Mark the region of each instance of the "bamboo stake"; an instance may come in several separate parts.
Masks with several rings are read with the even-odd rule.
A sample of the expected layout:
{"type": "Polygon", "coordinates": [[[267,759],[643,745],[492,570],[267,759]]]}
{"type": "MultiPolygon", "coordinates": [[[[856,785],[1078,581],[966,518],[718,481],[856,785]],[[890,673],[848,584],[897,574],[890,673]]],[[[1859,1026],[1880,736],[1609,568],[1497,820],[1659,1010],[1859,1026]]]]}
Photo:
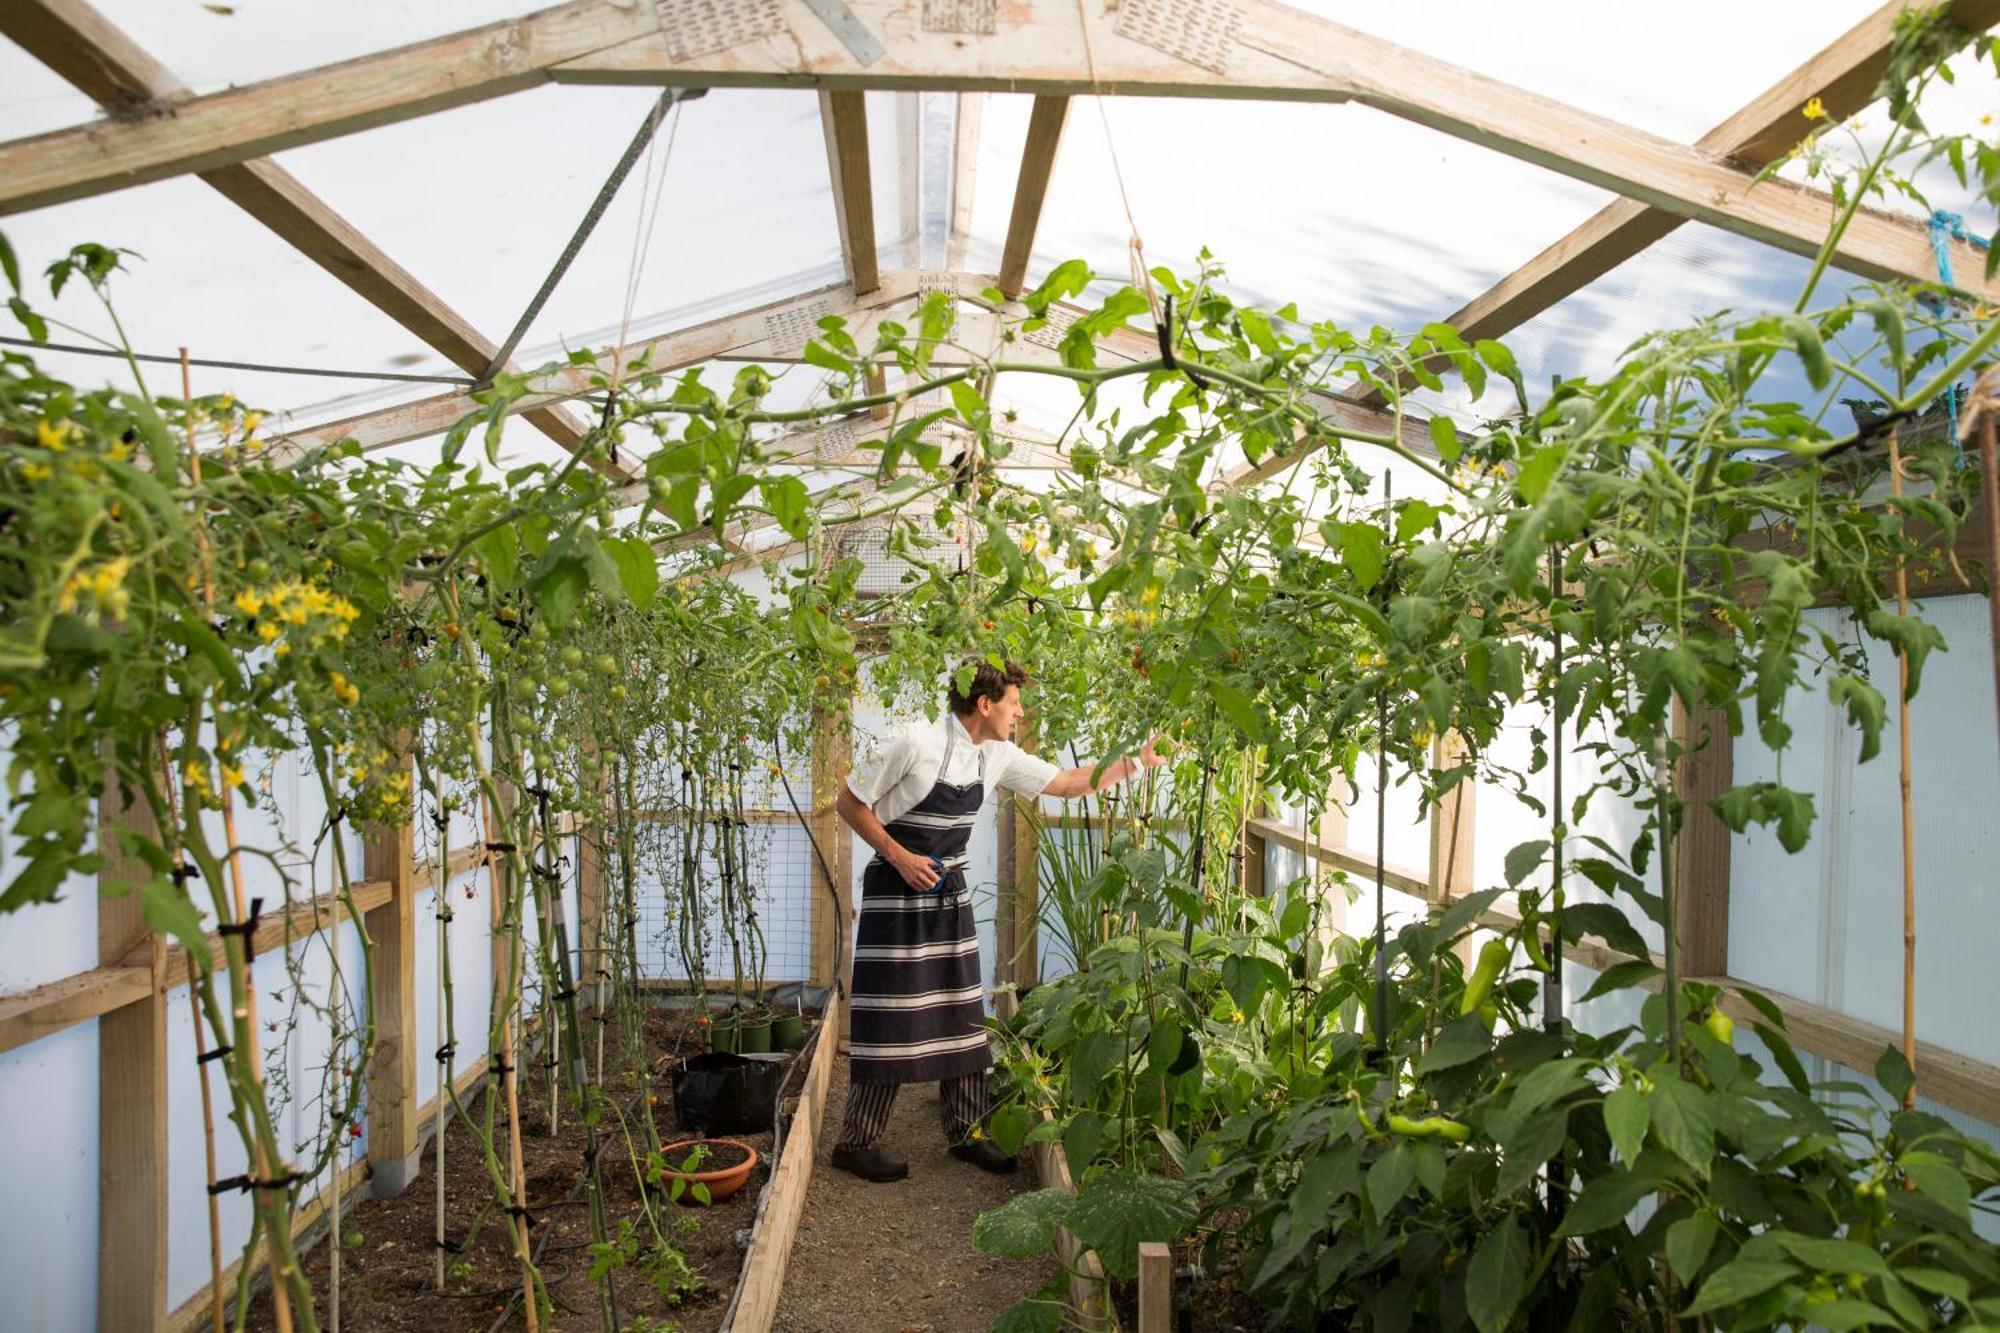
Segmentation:
{"type": "Polygon", "coordinates": [[[450,1091],[454,1074],[452,1054],[455,1032],[447,991],[449,980],[449,927],[453,914],[449,901],[448,865],[449,857],[449,815],[443,810],[440,780],[432,778],[432,799],[438,811],[434,883],[434,910],[436,918],[438,972],[434,999],[440,1027],[437,1054],[438,1091],[434,1121],[435,1162],[434,1281],[436,1290],[443,1291],[446,1285],[446,1186],[445,1182],[447,1114],[451,1104],[450,1091]]]}
{"type": "MultiPolygon", "coordinates": [[[[205,1183],[209,1188],[207,1207],[211,1268],[210,1298],[212,1333],[226,1333],[222,1277],[219,1198],[212,1188],[217,1180],[217,1164],[212,1090],[206,1068],[208,1060],[206,1037],[203,1030],[203,1016],[195,978],[190,976],[188,987],[193,1037],[197,1054],[196,1065],[202,1105],[205,1157],[205,1183]]],[[[162,784],[171,823],[177,824],[179,818],[172,781],[166,778],[162,784]]],[[[171,770],[163,733],[156,740],[163,779],[171,770]]]]}
{"type": "Polygon", "coordinates": [[[1981,470],[1980,488],[1986,526],[1986,554],[1990,631],[1996,706],[1996,721],[2000,723],[2000,463],[1996,463],[1996,439],[1995,414],[2000,411],[2000,367],[1987,370],[1977,383],[1966,411],[1966,428],[1976,436],[1981,470]]]}
{"type": "MultiPolygon", "coordinates": [[[[1915,1028],[1916,908],[1912,746],[1908,697],[1909,667],[1907,651],[1898,650],[1899,784],[1902,845],[1903,913],[1903,979],[1902,1054],[1914,1077],[1903,1098],[1904,1110],[1915,1108],[1916,1034],[1915,1028]]],[[[1892,428],[1887,439],[1892,495],[1900,501],[1904,492],[1898,429],[1892,428]]],[[[1905,555],[1900,550],[1896,558],[1895,573],[1898,615],[1909,615],[1908,581],[1905,555]]]]}
{"type": "MultiPolygon", "coordinates": [[[[252,1191],[264,1220],[274,1319],[278,1333],[292,1333],[293,1319],[287,1283],[296,1275],[290,1249],[290,1209],[267,1198],[280,1192],[258,1185],[252,1191]]],[[[246,1035],[249,1093],[261,1102],[265,1086],[262,1052],[255,1035],[257,1029],[256,988],[248,950],[248,936],[227,946],[243,953],[242,1001],[235,1014],[246,1035]]],[[[226,862],[236,922],[248,921],[248,906],[234,820],[233,787],[221,781],[218,792],[224,824],[226,862]]],[[[274,1179],[273,1165],[254,1115],[245,1119],[253,1173],[258,1182],[274,1179]]],[[[194,528],[201,559],[205,609],[212,614],[214,589],[206,526],[197,512],[194,528]]],[[[191,482],[198,486],[201,478],[200,455],[195,443],[192,410],[183,410],[191,482]]],[[[188,348],[179,348],[184,404],[192,404],[191,375],[188,348]]]]}

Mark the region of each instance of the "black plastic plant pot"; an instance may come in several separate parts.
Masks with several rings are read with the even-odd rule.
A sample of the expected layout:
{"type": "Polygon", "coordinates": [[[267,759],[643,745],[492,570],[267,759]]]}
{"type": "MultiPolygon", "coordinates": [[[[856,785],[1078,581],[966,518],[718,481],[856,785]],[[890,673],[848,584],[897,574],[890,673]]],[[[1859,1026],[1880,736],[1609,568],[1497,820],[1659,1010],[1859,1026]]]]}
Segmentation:
{"type": "Polygon", "coordinates": [[[678,1123],[688,1131],[707,1134],[759,1133],[772,1128],[775,1101],[788,1061],[758,1060],[727,1052],[715,1051],[682,1061],[671,1073],[671,1087],[678,1123]]]}
{"type": "Polygon", "coordinates": [[[776,1016],[771,1029],[771,1038],[775,1049],[790,1051],[800,1049],[804,1043],[805,1028],[803,1015],[798,1012],[776,1016]]]}

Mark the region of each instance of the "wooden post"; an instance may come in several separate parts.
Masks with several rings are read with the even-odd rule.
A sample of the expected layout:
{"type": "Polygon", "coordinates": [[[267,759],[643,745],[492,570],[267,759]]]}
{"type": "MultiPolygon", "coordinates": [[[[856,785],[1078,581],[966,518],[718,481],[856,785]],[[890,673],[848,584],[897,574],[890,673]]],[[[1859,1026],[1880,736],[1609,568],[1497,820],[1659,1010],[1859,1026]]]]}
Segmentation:
{"type": "MultiPolygon", "coordinates": [[[[1455,785],[1431,811],[1430,824],[1428,881],[1435,901],[1446,901],[1473,891],[1474,818],[1476,787],[1470,775],[1455,785]]],[[[1468,752],[1458,732],[1450,731],[1433,741],[1431,761],[1434,772],[1454,768],[1464,761],[1468,752]]]]}
{"type": "Polygon", "coordinates": [[[1239,891],[1248,895],[1262,897],[1266,892],[1266,840],[1250,821],[1267,816],[1267,803],[1260,797],[1251,808],[1240,832],[1241,842],[1239,864],[1239,891]]]}
{"type": "Polygon", "coordinates": [[[168,1189],[165,942],[146,926],[140,892],[111,896],[106,890],[114,883],[135,886],[153,878],[149,867],[124,852],[115,834],[122,828],[151,839],[157,835],[150,811],[137,799],[125,809],[115,776],[108,773],[100,804],[100,879],[98,921],[99,966],[147,967],[152,982],[144,997],[103,1014],[99,1020],[100,1126],[97,1322],[103,1333],[162,1330],[167,1317],[168,1189]]]}
{"type": "Polygon", "coordinates": [[[1707,709],[1694,726],[1676,698],[1674,717],[1676,736],[1683,749],[1675,777],[1682,803],[1681,822],[1674,850],[1675,925],[1683,977],[1721,977],[1728,973],[1728,957],[1731,833],[1709,804],[1733,784],[1733,741],[1721,712],[1707,709]]]}
{"type": "Polygon", "coordinates": [[[417,1035],[415,901],[418,890],[412,826],[407,820],[399,826],[370,828],[364,846],[364,878],[388,883],[388,899],[363,917],[373,949],[369,977],[369,1004],[375,1032],[367,1102],[367,1141],[372,1193],[380,1198],[400,1194],[416,1178],[421,1165],[417,1035]]]}
{"type": "Polygon", "coordinates": [[[1172,1251],[1167,1244],[1159,1242],[1141,1242],[1138,1247],[1138,1278],[1137,1317],[1138,1333],[1171,1333],[1174,1327],[1172,1251]]]}
{"type": "Polygon", "coordinates": [[[817,987],[851,981],[851,960],[841,942],[851,937],[853,888],[851,864],[852,836],[835,808],[838,795],[844,786],[851,766],[850,713],[845,708],[838,712],[821,711],[815,717],[811,746],[811,833],[827,863],[824,869],[816,856],[812,864],[810,981],[817,987]],[[844,964],[836,975],[836,963],[844,964]]]}
{"type": "MultiPolygon", "coordinates": [[[[1014,979],[1018,985],[1033,986],[1040,978],[1038,948],[1039,931],[1038,830],[1030,814],[1037,802],[1026,798],[1010,799],[1001,813],[1001,818],[1012,825],[1013,855],[1013,876],[1011,880],[1011,936],[1014,979]]],[[[1036,747],[1030,721],[1024,718],[1021,728],[1021,745],[1032,753],[1036,747]]]]}

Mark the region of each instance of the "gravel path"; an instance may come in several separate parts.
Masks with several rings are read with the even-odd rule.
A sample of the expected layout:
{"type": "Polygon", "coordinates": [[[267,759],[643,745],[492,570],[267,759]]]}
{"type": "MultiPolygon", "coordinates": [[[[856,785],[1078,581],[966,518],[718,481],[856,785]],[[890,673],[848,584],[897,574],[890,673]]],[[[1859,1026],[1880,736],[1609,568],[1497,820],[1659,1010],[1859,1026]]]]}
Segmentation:
{"type": "Polygon", "coordinates": [[[828,1158],[846,1096],[847,1066],[843,1058],[833,1073],[827,1121],[775,1324],[780,1333],[979,1333],[1012,1304],[1032,1294],[1053,1270],[1053,1261],[1019,1262],[974,1253],[970,1233],[977,1215],[1036,1185],[1028,1162],[1011,1176],[994,1176],[948,1156],[939,1125],[936,1084],[912,1085],[900,1093],[882,1147],[910,1162],[910,1177],[892,1184],[873,1184],[831,1167],[828,1158]]]}

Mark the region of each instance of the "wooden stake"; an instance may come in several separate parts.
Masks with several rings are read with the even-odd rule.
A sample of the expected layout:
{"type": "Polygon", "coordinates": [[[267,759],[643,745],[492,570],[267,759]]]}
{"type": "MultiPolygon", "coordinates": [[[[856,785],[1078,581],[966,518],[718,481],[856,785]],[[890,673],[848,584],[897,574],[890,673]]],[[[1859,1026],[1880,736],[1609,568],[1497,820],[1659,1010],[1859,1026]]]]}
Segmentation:
{"type": "MultiPolygon", "coordinates": [[[[1908,697],[1909,669],[1907,651],[1898,650],[1899,783],[1902,847],[1903,907],[1903,1007],[1902,1054],[1914,1077],[1902,1100],[1906,1111],[1915,1107],[1916,1036],[1915,1025],[1916,929],[1916,900],[1914,856],[1913,769],[1908,697]]],[[[1898,430],[1892,428],[1888,441],[1892,494],[1899,500],[1904,494],[1898,430]]],[[[1897,553],[1895,575],[1899,616],[1909,615],[1908,577],[1904,555],[1897,553]]]]}
{"type": "Polygon", "coordinates": [[[1980,491],[1985,523],[1988,604],[1996,706],[1996,722],[2000,722],[2000,469],[2000,462],[1996,462],[1996,437],[1995,414],[2000,411],[2000,367],[1987,370],[1977,383],[1967,409],[1968,423],[1976,434],[1980,463],[1980,491]]]}
{"type": "Polygon", "coordinates": [[[1138,1247],[1138,1333],[1170,1333],[1174,1326],[1172,1252],[1168,1245],[1158,1242],[1141,1242],[1138,1247]]]}

